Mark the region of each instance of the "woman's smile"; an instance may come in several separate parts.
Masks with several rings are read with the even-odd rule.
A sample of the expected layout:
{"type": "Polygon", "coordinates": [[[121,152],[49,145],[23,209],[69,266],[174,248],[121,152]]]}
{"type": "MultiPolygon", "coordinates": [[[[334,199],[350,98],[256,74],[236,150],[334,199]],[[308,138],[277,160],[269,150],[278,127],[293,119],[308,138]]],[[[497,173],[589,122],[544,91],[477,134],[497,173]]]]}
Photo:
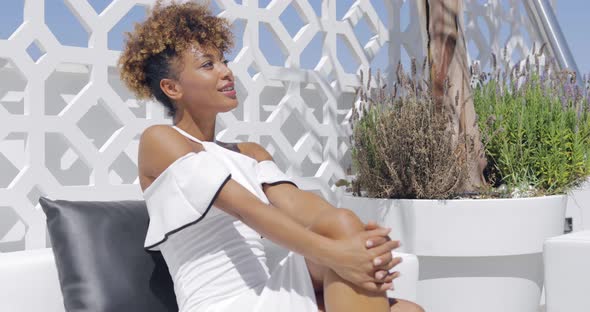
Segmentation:
{"type": "Polygon", "coordinates": [[[229,82],[221,89],[220,90],[224,95],[230,98],[235,99],[237,98],[237,94],[235,89],[234,88],[234,84],[233,82],[229,82]]]}

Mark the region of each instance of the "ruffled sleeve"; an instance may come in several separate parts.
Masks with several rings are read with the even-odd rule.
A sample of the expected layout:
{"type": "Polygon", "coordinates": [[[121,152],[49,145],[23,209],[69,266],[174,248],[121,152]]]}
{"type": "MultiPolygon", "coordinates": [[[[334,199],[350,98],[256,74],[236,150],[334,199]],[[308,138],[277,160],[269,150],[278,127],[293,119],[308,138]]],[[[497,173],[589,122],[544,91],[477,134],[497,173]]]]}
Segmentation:
{"type": "Polygon", "coordinates": [[[270,160],[264,160],[257,163],[256,166],[257,178],[260,184],[264,184],[275,185],[283,183],[289,183],[297,187],[299,187],[289,177],[280,170],[274,161],[270,160]]]}
{"type": "Polygon", "coordinates": [[[223,186],[232,178],[229,169],[212,154],[206,151],[196,152],[191,152],[179,158],[161,173],[143,193],[150,219],[144,246],[148,250],[159,250],[158,246],[166,240],[168,236],[198,222],[205,217],[223,186]]]}

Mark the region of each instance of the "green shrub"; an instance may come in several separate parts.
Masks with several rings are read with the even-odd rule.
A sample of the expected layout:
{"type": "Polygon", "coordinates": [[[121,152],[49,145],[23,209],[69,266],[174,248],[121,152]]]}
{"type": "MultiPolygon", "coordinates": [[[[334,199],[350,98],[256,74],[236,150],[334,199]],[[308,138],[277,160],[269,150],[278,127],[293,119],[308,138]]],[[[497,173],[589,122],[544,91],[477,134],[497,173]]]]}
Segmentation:
{"type": "Polygon", "coordinates": [[[537,54],[533,66],[527,58],[524,66],[512,68],[510,72],[496,68],[494,63],[492,73],[476,73],[479,83],[474,92],[474,102],[479,126],[489,162],[486,174],[493,186],[504,185],[514,195],[523,196],[547,195],[564,193],[584,182],[590,173],[590,126],[588,92],[576,85],[575,74],[567,71],[555,72],[549,71],[550,65],[540,70],[537,54]]]}

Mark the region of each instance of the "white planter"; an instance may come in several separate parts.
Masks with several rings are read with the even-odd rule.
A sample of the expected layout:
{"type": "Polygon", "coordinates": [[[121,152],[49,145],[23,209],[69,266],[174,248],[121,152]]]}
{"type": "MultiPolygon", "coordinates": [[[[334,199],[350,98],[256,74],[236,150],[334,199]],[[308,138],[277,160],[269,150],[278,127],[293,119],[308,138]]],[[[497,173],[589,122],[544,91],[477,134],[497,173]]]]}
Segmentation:
{"type": "Polygon", "coordinates": [[[356,197],[346,193],[338,206],[353,209],[363,221],[374,220],[381,224],[392,228],[391,237],[402,241],[401,251],[418,255],[420,270],[417,302],[430,312],[496,312],[538,312],[543,282],[542,249],[545,238],[563,234],[565,210],[567,201],[566,195],[519,199],[445,200],[405,200],[356,197]]]}
{"type": "Polygon", "coordinates": [[[588,180],[579,188],[571,191],[568,197],[568,201],[566,213],[566,217],[573,217],[573,231],[590,230],[590,180],[588,180]]]}

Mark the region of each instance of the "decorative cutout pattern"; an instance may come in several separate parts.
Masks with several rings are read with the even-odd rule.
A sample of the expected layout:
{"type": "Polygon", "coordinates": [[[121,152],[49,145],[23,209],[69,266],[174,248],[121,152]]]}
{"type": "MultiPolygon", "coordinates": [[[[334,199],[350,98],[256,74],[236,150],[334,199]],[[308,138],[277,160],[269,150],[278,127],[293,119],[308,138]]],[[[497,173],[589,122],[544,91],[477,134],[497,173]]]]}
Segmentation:
{"type": "MultiPolygon", "coordinates": [[[[478,60],[483,68],[490,66],[492,53],[496,54],[499,60],[502,55],[502,50],[506,48],[507,58],[511,64],[520,61],[530,54],[534,43],[538,51],[542,43],[541,39],[535,30],[534,25],[528,15],[522,0],[490,0],[486,1],[476,0],[465,0],[464,20],[465,34],[471,60],[478,60]]],[[[555,8],[555,0],[550,1],[555,8]]]]}
{"type": "MultiPolygon", "coordinates": [[[[160,104],[137,102],[119,81],[116,64],[120,51],[110,50],[114,44],[111,37],[124,28],[124,16],[141,14],[136,7],[150,7],[154,0],[119,0],[90,4],[93,0],[67,0],[60,3],[76,21],[78,30],[88,43],[76,46],[63,39],[48,11],[55,9],[45,0],[28,0],[24,2],[23,23],[11,34],[0,38],[0,229],[0,252],[46,247],[47,243],[44,217],[37,204],[39,196],[73,200],[109,200],[142,199],[137,177],[137,149],[139,135],[148,125],[171,123],[160,104]]],[[[336,180],[346,177],[350,161],[348,115],[353,104],[359,71],[380,66],[390,80],[398,60],[408,61],[408,55],[423,59],[424,51],[417,1],[389,0],[273,0],[212,0],[213,10],[236,25],[237,42],[231,67],[237,77],[240,107],[218,116],[217,139],[223,141],[252,141],[260,143],[273,155],[279,167],[294,179],[301,188],[315,192],[336,204],[344,189],[333,186],[336,180]]],[[[516,0],[466,0],[466,30],[473,56],[487,65],[490,53],[508,45],[509,53],[528,53],[531,38],[535,38],[516,0]]]]}

